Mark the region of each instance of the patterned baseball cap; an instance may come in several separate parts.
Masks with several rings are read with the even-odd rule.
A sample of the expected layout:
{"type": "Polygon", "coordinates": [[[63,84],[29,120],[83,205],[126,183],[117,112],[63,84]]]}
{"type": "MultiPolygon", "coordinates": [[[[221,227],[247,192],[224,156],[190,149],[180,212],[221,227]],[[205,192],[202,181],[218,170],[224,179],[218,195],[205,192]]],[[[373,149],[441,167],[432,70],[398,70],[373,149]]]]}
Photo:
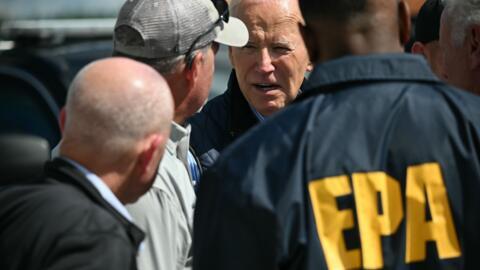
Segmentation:
{"type": "Polygon", "coordinates": [[[248,32],[244,23],[237,18],[219,13],[211,0],[127,0],[120,10],[114,30],[114,47],[115,51],[131,56],[153,59],[158,58],[170,58],[182,55],[195,49],[204,47],[213,41],[230,46],[240,47],[245,45],[248,41],[248,32]]]}

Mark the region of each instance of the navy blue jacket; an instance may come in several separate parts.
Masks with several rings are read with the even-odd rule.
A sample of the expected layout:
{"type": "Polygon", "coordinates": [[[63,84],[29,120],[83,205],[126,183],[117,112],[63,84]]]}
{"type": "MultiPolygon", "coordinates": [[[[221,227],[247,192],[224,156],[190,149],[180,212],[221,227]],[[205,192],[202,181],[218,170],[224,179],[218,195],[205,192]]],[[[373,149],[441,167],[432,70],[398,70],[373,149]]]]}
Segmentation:
{"type": "Polygon", "coordinates": [[[212,166],[218,157],[221,151],[246,131],[259,122],[259,121],[251,110],[239,87],[234,70],[232,71],[229,78],[227,90],[222,94],[212,99],[202,108],[201,112],[196,114],[188,120],[192,127],[190,138],[190,145],[199,161],[203,171],[212,166]]]}
{"type": "Polygon", "coordinates": [[[480,98],[442,83],[435,78],[424,60],[417,56],[401,54],[344,57],[318,65],[309,79],[312,86],[298,102],[249,132],[225,150],[215,166],[208,171],[201,182],[194,220],[194,270],[239,269],[343,269],[347,268],[428,269],[478,269],[480,265],[477,255],[480,248],[480,98]]]}
{"type": "MultiPolygon", "coordinates": [[[[200,163],[203,171],[212,166],[224,148],[230,144],[252,127],[258,123],[259,121],[252,111],[247,101],[240,90],[234,69],[233,69],[229,78],[227,90],[222,94],[209,101],[202,109],[202,111],[196,114],[188,120],[192,127],[190,139],[190,144],[193,151],[200,163]]],[[[308,81],[304,80],[300,89],[306,89],[308,81]]]]}
{"type": "Polygon", "coordinates": [[[136,262],[137,251],[144,237],[144,233],[135,225],[129,221],[108,203],[82,173],[68,162],[60,158],[47,163],[45,171],[45,181],[37,184],[0,187],[0,269],[10,270],[39,269],[132,270],[137,269],[136,262]]]}

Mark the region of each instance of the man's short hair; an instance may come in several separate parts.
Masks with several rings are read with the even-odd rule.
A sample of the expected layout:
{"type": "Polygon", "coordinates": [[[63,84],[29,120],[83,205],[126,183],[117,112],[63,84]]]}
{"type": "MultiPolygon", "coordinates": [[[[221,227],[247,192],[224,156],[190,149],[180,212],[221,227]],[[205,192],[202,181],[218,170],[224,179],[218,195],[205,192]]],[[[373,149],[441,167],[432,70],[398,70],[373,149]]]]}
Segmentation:
{"type": "Polygon", "coordinates": [[[417,16],[415,24],[415,40],[425,44],[439,39],[439,35],[440,23],[441,16],[444,6],[442,0],[427,0],[423,5],[420,10],[417,16]]]}
{"type": "Polygon", "coordinates": [[[367,7],[368,0],[300,0],[300,7],[302,14],[306,21],[314,21],[322,18],[339,20],[343,21],[354,15],[365,12],[367,7]]]}
{"type": "Polygon", "coordinates": [[[480,24],[480,0],[444,0],[445,7],[444,12],[448,20],[448,23],[451,27],[451,36],[454,46],[460,47],[463,43],[467,35],[467,31],[470,26],[476,24],[480,24]]]}

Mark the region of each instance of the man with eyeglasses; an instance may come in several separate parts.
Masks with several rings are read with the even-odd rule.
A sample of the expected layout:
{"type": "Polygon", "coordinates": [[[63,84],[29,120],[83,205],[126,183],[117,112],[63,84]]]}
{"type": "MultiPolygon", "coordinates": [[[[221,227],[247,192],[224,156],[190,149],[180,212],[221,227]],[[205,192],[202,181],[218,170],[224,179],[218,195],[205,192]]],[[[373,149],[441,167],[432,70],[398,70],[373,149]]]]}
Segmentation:
{"type": "MultiPolygon", "coordinates": [[[[227,4],[215,5],[209,0],[130,0],[125,2],[119,14],[114,32],[114,54],[131,58],[150,65],[165,77],[172,91],[175,105],[175,111],[170,138],[155,181],[151,190],[142,197],[134,204],[127,207],[136,222],[147,234],[143,249],[139,253],[137,261],[139,270],[167,270],[191,268],[192,258],[192,224],[195,195],[192,179],[192,173],[187,162],[192,159],[189,149],[190,126],[185,123],[186,119],[198,111],[208,97],[214,70],[214,56],[220,43],[231,46],[244,46],[248,40],[248,32],[245,25],[238,19],[231,17],[225,12],[227,4]]],[[[119,76],[128,76],[128,74],[119,74],[119,76]]]]}

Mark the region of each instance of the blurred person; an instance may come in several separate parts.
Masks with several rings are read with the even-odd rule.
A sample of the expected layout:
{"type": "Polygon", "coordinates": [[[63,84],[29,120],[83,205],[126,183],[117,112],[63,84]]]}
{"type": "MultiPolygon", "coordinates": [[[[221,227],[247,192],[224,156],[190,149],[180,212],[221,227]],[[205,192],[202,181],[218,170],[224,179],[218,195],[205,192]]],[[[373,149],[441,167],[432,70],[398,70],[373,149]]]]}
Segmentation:
{"type": "Polygon", "coordinates": [[[65,123],[63,137],[60,147],[60,156],[45,165],[45,181],[36,184],[7,186],[0,189],[0,250],[2,254],[0,261],[0,269],[136,269],[136,256],[138,248],[144,237],[142,230],[132,223],[132,219],[123,204],[134,202],[151,187],[170,132],[170,122],[173,117],[173,101],[167,83],[155,70],[143,64],[127,59],[114,58],[96,61],[82,69],[73,82],[69,90],[66,103],[67,118],[65,123]],[[118,76],[121,72],[130,76],[118,76]]]}
{"type": "Polygon", "coordinates": [[[199,160],[199,171],[203,171],[212,166],[222,150],[255,125],[281,109],[294,100],[302,89],[306,88],[305,72],[312,70],[307,52],[299,30],[298,25],[304,23],[296,0],[234,0],[231,4],[231,12],[245,23],[249,31],[249,41],[243,48],[229,48],[229,56],[233,69],[226,92],[210,101],[203,107],[202,111],[189,120],[192,125],[191,145],[199,160]]]}
{"type": "Polygon", "coordinates": [[[411,49],[412,53],[423,55],[426,59],[433,71],[438,77],[442,77],[442,55],[439,44],[439,36],[440,20],[443,9],[443,0],[427,0],[421,8],[417,16],[415,24],[414,42],[411,49]]]}
{"type": "Polygon", "coordinates": [[[441,18],[440,33],[440,45],[443,55],[443,73],[445,80],[453,85],[476,94],[480,94],[480,0],[445,0],[445,9],[441,18]]]}
{"type": "Polygon", "coordinates": [[[217,1],[217,7],[209,0],[184,0],[180,1],[160,0],[135,0],[125,2],[118,16],[114,32],[114,54],[131,58],[150,65],[165,77],[170,86],[175,104],[175,111],[171,135],[167,143],[166,154],[162,161],[152,189],[135,203],[127,207],[137,223],[147,233],[144,248],[139,254],[137,261],[140,270],[170,270],[191,268],[192,258],[192,233],[193,213],[195,202],[195,192],[191,178],[195,172],[190,170],[189,160],[196,160],[189,152],[190,125],[186,124],[186,119],[199,110],[208,97],[214,71],[214,57],[220,43],[233,46],[242,46],[248,41],[248,32],[244,24],[236,18],[229,16],[227,6],[217,1]]]}
{"type": "Polygon", "coordinates": [[[300,0],[300,7],[307,26],[302,30],[312,62],[316,65],[309,78],[312,88],[306,91],[290,106],[244,136],[225,150],[214,167],[208,170],[200,184],[194,224],[194,270],[241,269],[478,269],[476,254],[480,246],[480,217],[478,213],[480,182],[480,97],[452,88],[439,80],[420,56],[404,53],[402,44],[409,39],[410,20],[406,3],[400,0],[300,0]]]}

